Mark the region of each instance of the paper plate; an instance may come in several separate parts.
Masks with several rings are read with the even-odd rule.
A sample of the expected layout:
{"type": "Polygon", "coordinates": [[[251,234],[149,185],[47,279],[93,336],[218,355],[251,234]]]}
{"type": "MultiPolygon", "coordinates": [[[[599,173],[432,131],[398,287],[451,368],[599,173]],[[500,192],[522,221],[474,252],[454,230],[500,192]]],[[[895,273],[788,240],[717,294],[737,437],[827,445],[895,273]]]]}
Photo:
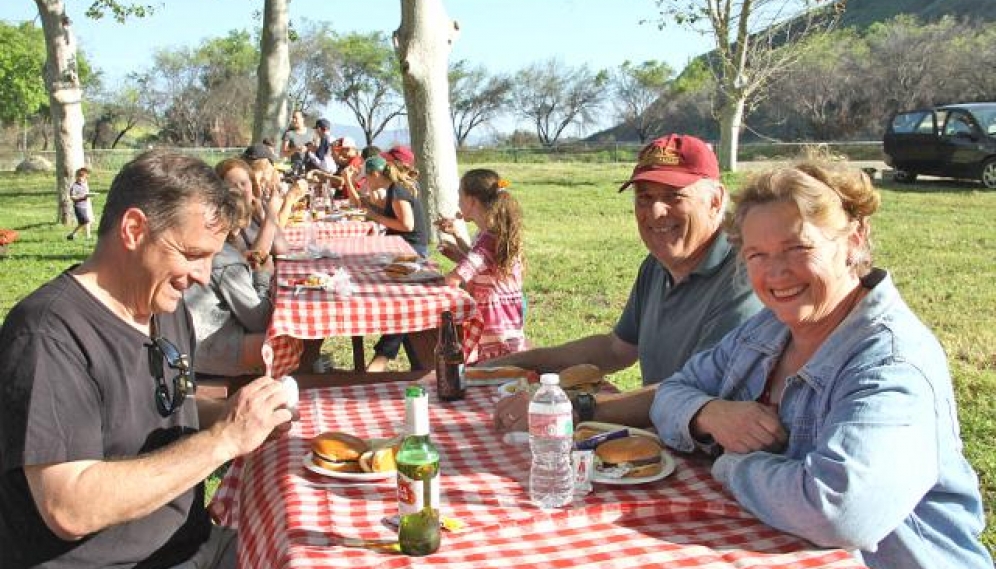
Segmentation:
{"type": "Polygon", "coordinates": [[[393,281],[400,282],[429,282],[441,280],[443,279],[443,275],[436,271],[429,269],[422,269],[407,275],[388,275],[393,281]]]}
{"type": "Polygon", "coordinates": [[[341,472],[328,470],[319,466],[312,461],[312,453],[308,452],[303,458],[303,464],[306,469],[314,473],[330,477],[344,480],[363,481],[375,481],[395,477],[397,471],[375,472],[341,472]]]}
{"type": "Polygon", "coordinates": [[[282,280],[277,283],[280,288],[289,289],[299,290],[320,291],[325,290],[324,286],[316,285],[295,285],[292,281],[286,280],[282,280]]]}
{"type": "Polygon", "coordinates": [[[593,469],[592,474],[592,482],[609,485],[636,485],[650,483],[664,478],[673,473],[676,467],[676,461],[666,450],[662,450],[661,453],[663,466],[661,472],[655,475],[647,477],[627,478],[617,478],[605,476],[601,476],[597,469],[593,469]]]}
{"type": "Polygon", "coordinates": [[[320,255],[312,252],[302,251],[295,251],[290,253],[273,255],[276,260],[290,261],[308,261],[320,259],[320,255]]]}

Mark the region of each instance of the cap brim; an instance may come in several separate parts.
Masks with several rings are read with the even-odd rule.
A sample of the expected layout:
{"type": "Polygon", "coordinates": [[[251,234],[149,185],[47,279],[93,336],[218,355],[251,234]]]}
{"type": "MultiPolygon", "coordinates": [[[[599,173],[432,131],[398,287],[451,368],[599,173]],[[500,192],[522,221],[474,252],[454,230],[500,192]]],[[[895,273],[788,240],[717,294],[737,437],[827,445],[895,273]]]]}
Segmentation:
{"type": "Polygon", "coordinates": [[[619,188],[618,192],[622,192],[636,182],[646,181],[659,183],[677,188],[683,188],[700,180],[708,178],[708,176],[672,170],[661,170],[648,170],[634,175],[619,188]]]}

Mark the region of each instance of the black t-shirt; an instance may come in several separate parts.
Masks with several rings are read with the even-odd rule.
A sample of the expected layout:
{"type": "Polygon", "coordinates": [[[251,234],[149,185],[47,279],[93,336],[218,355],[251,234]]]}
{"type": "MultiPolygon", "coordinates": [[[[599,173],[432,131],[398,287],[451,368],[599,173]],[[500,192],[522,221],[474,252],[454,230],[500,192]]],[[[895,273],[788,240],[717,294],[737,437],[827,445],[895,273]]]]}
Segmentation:
{"type": "Polygon", "coordinates": [[[394,209],[394,204],[397,200],[410,202],[414,218],[414,229],[408,233],[389,228],[385,231],[387,235],[399,235],[415,249],[422,256],[427,255],[428,237],[428,229],[426,225],[425,213],[420,201],[407,189],[397,184],[392,184],[386,191],[384,215],[388,217],[398,219],[398,215],[394,209]]]}
{"type": "MultiPolygon", "coordinates": [[[[7,569],[26,567],[169,567],[190,558],[210,533],[210,522],[205,509],[202,483],[142,519],[104,529],[79,541],[62,541],[47,528],[32,500],[22,466],[73,461],[133,457],[167,445],[198,429],[196,407],[191,397],[171,417],[162,418],[154,405],[154,380],[150,373],[147,349],[149,338],[117,317],[66,272],[28,296],[11,311],[0,329],[0,546],[0,567],[7,569]]],[[[176,313],[156,316],[159,335],[170,340],[184,353],[193,354],[194,334],[188,311],[182,306],[176,313]]],[[[166,367],[166,378],[172,390],[173,371],[166,367]]]]}

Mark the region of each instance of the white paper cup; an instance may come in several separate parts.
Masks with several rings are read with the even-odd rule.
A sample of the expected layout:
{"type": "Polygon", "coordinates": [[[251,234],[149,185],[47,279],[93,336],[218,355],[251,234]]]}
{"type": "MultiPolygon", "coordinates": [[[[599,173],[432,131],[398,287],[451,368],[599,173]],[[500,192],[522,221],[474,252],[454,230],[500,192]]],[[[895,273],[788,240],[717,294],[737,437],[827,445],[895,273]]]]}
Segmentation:
{"type": "Polygon", "coordinates": [[[287,408],[292,411],[296,410],[299,400],[299,389],[296,380],[290,376],[284,376],[279,380],[286,394],[287,400],[287,408]]]}

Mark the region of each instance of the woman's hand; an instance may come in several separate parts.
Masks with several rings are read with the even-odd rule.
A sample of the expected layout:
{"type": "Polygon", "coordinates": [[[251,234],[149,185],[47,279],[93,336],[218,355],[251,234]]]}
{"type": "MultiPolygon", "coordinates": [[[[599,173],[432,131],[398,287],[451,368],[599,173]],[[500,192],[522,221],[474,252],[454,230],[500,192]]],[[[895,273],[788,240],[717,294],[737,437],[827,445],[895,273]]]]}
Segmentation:
{"type": "Polygon", "coordinates": [[[456,230],[454,220],[450,218],[438,218],[435,223],[438,230],[442,233],[452,235],[456,235],[456,230]]]}
{"type": "Polygon", "coordinates": [[[454,243],[447,241],[440,241],[437,247],[437,249],[443,256],[455,262],[460,262],[465,256],[463,251],[454,243]]]}
{"type": "Polygon", "coordinates": [[[702,407],[692,421],[692,435],[698,437],[709,435],[726,450],[740,454],[758,451],[780,452],[787,441],[787,435],[774,408],[752,401],[729,401],[717,399],[711,401],[702,407]]]}

